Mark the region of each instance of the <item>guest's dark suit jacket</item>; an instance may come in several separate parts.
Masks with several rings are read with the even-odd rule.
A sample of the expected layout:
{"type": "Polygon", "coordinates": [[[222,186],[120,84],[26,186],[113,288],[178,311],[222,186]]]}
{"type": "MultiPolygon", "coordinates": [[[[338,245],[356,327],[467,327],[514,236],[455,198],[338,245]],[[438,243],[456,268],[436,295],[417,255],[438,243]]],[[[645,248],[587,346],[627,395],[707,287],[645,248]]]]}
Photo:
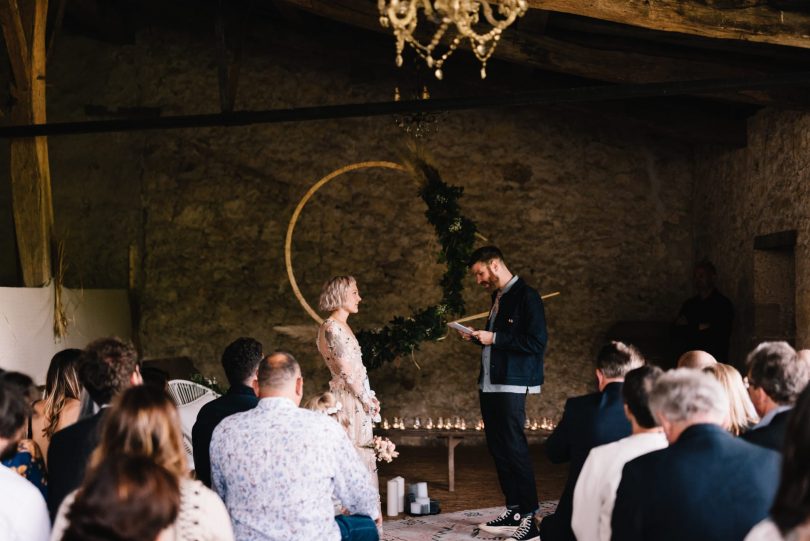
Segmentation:
{"type": "Polygon", "coordinates": [[[217,425],[225,418],[233,414],[249,410],[255,407],[259,400],[252,388],[244,385],[233,385],[226,394],[204,405],[200,410],[192,430],[192,440],[194,463],[197,478],[207,486],[211,487],[210,457],[209,448],[213,432],[217,425]]]}
{"type": "MultiPolygon", "coordinates": [[[[522,278],[518,277],[516,281],[499,301],[499,309],[494,322],[495,341],[492,345],[490,359],[490,383],[521,386],[536,386],[544,383],[544,353],[548,338],[542,299],[536,290],[528,286],[522,278]]],[[[483,377],[483,369],[479,374],[479,384],[483,377]]],[[[494,303],[497,291],[491,296],[494,303]]]]}
{"type": "Polygon", "coordinates": [[[776,414],[769,424],[765,426],[751,430],[741,435],[744,440],[766,448],[781,452],[785,438],[790,410],[776,414]]]}
{"type": "Polygon", "coordinates": [[[767,516],[778,486],[780,473],[780,454],[734,437],[720,427],[712,424],[699,424],[687,428],[674,443],[667,448],[644,455],[629,462],[624,467],[612,518],[612,539],[616,541],[648,540],[653,541],[742,541],[752,527],[767,516]]]}
{"type": "Polygon", "coordinates": [[[48,451],[48,507],[52,521],[61,503],[66,496],[81,485],[89,458],[99,442],[100,426],[106,409],[103,409],[91,417],[79,421],[53,434],[48,451]]]}
{"type": "Polygon", "coordinates": [[[622,393],[622,382],[608,383],[602,392],[568,399],[565,406],[562,419],[546,442],[545,446],[548,457],[554,463],[570,462],[568,478],[555,513],[543,519],[540,525],[540,536],[543,541],[574,540],[575,536],[571,528],[571,521],[574,491],[579,474],[590,451],[594,447],[616,441],[631,434],[631,426],[624,413],[622,393]]]}

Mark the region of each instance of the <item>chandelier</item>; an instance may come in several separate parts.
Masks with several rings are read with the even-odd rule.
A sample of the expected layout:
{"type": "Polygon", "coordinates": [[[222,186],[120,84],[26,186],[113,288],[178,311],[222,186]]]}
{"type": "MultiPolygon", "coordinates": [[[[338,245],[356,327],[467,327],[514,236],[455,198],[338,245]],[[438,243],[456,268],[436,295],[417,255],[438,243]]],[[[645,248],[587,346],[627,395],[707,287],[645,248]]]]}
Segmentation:
{"type": "Polygon", "coordinates": [[[481,78],[486,78],[486,63],[493,53],[504,30],[528,10],[527,0],[460,0],[378,0],[381,26],[392,29],[396,39],[396,66],[401,67],[403,63],[402,53],[406,42],[419,55],[434,72],[435,77],[441,80],[443,76],[442,66],[465,39],[469,41],[471,49],[481,63],[481,78]],[[415,36],[420,19],[428,21],[437,28],[428,43],[424,44],[415,36]],[[435,58],[433,53],[445,36],[448,41],[447,50],[435,58]],[[491,3],[498,3],[494,10],[491,3]]]}

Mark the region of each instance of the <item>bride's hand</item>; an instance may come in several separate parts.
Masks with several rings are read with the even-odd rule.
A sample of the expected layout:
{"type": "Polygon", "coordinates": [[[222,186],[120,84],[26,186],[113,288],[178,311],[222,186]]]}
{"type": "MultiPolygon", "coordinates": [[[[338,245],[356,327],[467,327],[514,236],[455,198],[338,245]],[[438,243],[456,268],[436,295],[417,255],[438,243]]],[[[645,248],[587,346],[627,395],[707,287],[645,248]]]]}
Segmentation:
{"type": "Polygon", "coordinates": [[[380,404],[379,400],[375,397],[372,397],[372,406],[375,413],[380,411],[380,404]]]}

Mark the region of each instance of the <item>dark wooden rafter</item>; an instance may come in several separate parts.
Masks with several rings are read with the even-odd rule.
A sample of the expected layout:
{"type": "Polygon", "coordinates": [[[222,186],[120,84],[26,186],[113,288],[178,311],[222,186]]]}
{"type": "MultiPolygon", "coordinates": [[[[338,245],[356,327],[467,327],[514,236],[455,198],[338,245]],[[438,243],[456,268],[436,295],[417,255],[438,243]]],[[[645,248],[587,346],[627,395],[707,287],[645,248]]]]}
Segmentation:
{"type": "Polygon", "coordinates": [[[647,98],[665,98],[715,92],[725,92],[748,89],[763,89],[787,86],[810,85],[810,72],[793,73],[750,79],[708,80],[626,85],[605,85],[593,87],[550,89],[497,96],[473,97],[349,104],[259,111],[240,111],[228,114],[193,115],[153,118],[136,118],[96,121],[55,123],[38,125],[0,127],[0,138],[28,137],[45,135],[52,136],[84,133],[127,132],[144,130],[244,126],[262,124],[379,116],[417,112],[463,110],[504,107],[520,107],[555,104],[611,102],[647,98]]]}
{"type": "Polygon", "coordinates": [[[749,41],[810,49],[810,11],[789,10],[790,4],[747,0],[742,1],[670,0],[604,0],[594,1],[572,0],[527,0],[531,8],[571,14],[667,32],[675,32],[711,38],[749,41]]]}

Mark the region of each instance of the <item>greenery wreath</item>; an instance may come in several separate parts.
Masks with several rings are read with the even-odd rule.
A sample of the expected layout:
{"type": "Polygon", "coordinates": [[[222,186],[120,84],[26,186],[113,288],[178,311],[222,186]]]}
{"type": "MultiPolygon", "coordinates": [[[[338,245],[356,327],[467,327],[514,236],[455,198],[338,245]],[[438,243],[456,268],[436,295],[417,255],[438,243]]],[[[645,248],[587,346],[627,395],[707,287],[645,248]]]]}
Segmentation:
{"type": "Polygon", "coordinates": [[[435,231],[442,248],[439,254],[439,261],[445,263],[446,269],[441,279],[442,297],[439,303],[418,310],[408,317],[396,316],[387,325],[375,330],[362,330],[355,334],[362,349],[364,364],[369,368],[376,368],[401,356],[412,354],[425,341],[438,339],[446,334],[447,315],[460,315],[464,313],[463,280],[467,273],[467,261],[473,249],[477,229],[474,223],[463,215],[459,206],[459,200],[463,193],[463,188],[449,185],[443,181],[437,169],[420,159],[414,159],[412,166],[413,173],[417,175],[420,184],[419,195],[427,206],[425,215],[435,231]]]}

